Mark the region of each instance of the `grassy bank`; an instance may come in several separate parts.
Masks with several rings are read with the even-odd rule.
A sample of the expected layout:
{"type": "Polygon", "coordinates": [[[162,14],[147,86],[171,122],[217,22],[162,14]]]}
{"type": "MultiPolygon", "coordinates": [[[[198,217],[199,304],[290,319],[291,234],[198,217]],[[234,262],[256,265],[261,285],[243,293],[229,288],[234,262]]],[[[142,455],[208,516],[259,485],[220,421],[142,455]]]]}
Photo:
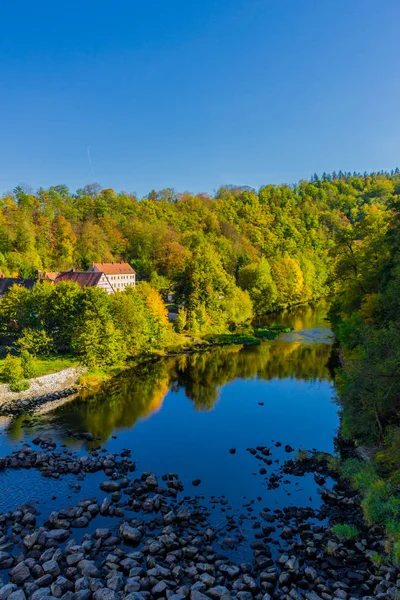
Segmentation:
{"type": "MultiPolygon", "coordinates": [[[[77,357],[68,355],[50,355],[44,356],[32,357],[32,377],[39,377],[58,372],[71,367],[76,367],[79,365],[79,361],[77,357]]],[[[4,371],[5,359],[1,357],[0,362],[0,383],[6,383],[6,381],[3,372],[4,371]]]]}
{"type": "MultiPolygon", "coordinates": [[[[137,366],[150,360],[155,360],[164,356],[172,355],[195,350],[205,350],[210,347],[236,344],[246,346],[255,346],[260,344],[262,340],[272,340],[278,338],[280,334],[292,330],[286,326],[273,325],[268,327],[258,328],[248,327],[232,333],[216,334],[208,335],[202,338],[194,338],[188,335],[174,333],[169,344],[162,352],[143,353],[134,358],[115,362],[112,366],[98,366],[88,368],[86,372],[80,376],[78,384],[88,388],[95,388],[110,380],[123,371],[137,366]]],[[[79,366],[81,362],[77,356],[67,355],[48,355],[44,356],[32,357],[32,377],[39,377],[64,370],[71,367],[79,366]]],[[[4,373],[5,358],[0,360],[0,383],[7,383],[4,373]]],[[[14,391],[21,391],[29,388],[29,379],[24,380],[25,385],[14,391]]]]}
{"type": "Polygon", "coordinates": [[[386,537],[385,550],[396,563],[400,565],[400,508],[399,487],[386,478],[387,474],[383,472],[379,464],[376,460],[365,461],[351,458],[340,461],[331,460],[331,466],[337,470],[341,477],[349,481],[354,489],[359,493],[362,499],[362,507],[365,519],[369,526],[378,526],[384,529],[386,537]]]}
{"type": "Polygon", "coordinates": [[[205,342],[211,345],[227,345],[236,344],[249,346],[254,345],[259,345],[262,339],[269,340],[277,339],[281,333],[289,332],[294,328],[287,326],[273,325],[266,327],[250,327],[231,333],[207,335],[204,339],[205,342]]]}

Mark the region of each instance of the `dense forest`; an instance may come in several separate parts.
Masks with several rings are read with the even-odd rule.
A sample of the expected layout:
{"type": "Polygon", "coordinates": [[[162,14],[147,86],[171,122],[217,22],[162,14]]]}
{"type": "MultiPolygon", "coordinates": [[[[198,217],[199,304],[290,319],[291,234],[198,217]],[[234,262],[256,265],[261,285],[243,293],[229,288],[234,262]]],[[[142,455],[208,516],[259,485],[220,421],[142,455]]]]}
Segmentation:
{"type": "Polygon", "coordinates": [[[336,271],[340,279],[340,292],[333,303],[330,313],[332,323],[341,348],[342,367],[337,378],[343,411],[343,432],[345,436],[370,444],[379,444],[393,434],[392,426],[399,422],[400,374],[400,203],[398,195],[393,195],[388,200],[384,209],[375,206],[370,216],[355,224],[344,243],[344,248],[336,265],[336,271]]]}
{"type": "MultiPolygon", "coordinates": [[[[373,235],[374,228],[380,232],[388,219],[393,201],[400,192],[400,177],[397,169],[394,173],[325,175],[320,179],[315,175],[311,181],[302,181],[297,185],[268,185],[257,191],[251,188],[229,186],[220,188],[213,197],[206,194],[177,194],[171,189],[151,193],[141,200],[132,194],[120,193],[91,184],[73,194],[63,184],[33,193],[19,187],[0,200],[0,268],[6,275],[35,276],[38,270],[86,269],[93,262],[129,261],[137,271],[139,280],[146,280],[159,291],[174,290],[178,301],[184,301],[188,314],[182,326],[195,331],[214,326],[220,328],[246,320],[254,313],[256,317],[287,306],[316,299],[337,288],[337,277],[348,276],[334,271],[341,254],[352,253],[352,245],[347,241],[354,237],[353,247],[366,235],[373,235]]],[[[371,255],[368,268],[372,270],[375,258],[371,255]]],[[[344,260],[342,270],[348,269],[344,260]]]]}
{"type": "MultiPolygon", "coordinates": [[[[110,362],[151,349],[162,349],[174,334],[161,298],[173,290],[176,303],[183,305],[174,327],[178,333],[187,332],[192,335],[231,331],[252,319],[260,320],[268,313],[335,293],[337,300],[332,315],[346,360],[343,399],[352,398],[352,368],[358,372],[372,372],[357,348],[370,348],[380,358],[386,355],[385,345],[395,339],[397,257],[397,203],[400,196],[400,174],[397,170],[391,173],[314,175],[311,180],[294,185],[268,185],[256,190],[246,187],[222,186],[213,197],[206,194],[177,194],[169,188],[141,198],[91,184],[73,194],[63,185],[32,193],[19,187],[0,200],[0,269],[7,276],[33,277],[45,270],[87,269],[93,262],[129,261],[136,270],[140,283],[135,290],[109,298],[101,290],[80,288],[70,283],[54,285],[47,282],[37,285],[32,293],[22,287],[11,290],[0,304],[0,334],[20,352],[75,352],[88,363],[110,362]]],[[[397,394],[396,378],[386,390],[387,374],[380,376],[381,391],[367,387],[362,392],[364,405],[373,397],[373,406],[365,407],[371,419],[364,421],[359,413],[345,418],[345,426],[361,434],[361,430],[382,432],[385,426],[385,411],[397,394]]],[[[377,368],[376,356],[370,355],[371,368],[377,368]]],[[[360,382],[354,380],[354,388],[361,394],[360,382]]],[[[394,357],[388,356],[388,370],[394,357]]]]}

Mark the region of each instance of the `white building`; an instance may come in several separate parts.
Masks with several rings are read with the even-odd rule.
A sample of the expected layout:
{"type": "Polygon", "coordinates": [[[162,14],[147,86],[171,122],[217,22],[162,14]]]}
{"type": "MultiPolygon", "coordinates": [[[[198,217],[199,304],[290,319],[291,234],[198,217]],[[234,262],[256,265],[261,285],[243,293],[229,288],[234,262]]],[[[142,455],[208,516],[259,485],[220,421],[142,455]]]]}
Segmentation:
{"type": "Polygon", "coordinates": [[[135,286],[136,282],[136,271],[127,263],[93,263],[90,271],[98,273],[104,273],[107,279],[114,291],[122,291],[129,286],[135,286]]]}

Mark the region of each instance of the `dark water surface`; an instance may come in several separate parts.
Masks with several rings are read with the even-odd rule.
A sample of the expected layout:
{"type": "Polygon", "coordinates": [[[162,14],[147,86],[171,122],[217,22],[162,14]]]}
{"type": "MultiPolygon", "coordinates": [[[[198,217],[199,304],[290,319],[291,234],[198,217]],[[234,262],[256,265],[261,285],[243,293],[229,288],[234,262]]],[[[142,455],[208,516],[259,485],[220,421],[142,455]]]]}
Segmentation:
{"type": "MultiPolygon", "coordinates": [[[[26,417],[0,422],[0,455],[6,454],[38,435],[44,435],[79,452],[86,453],[93,444],[69,439],[67,430],[91,432],[100,439],[94,445],[102,444],[109,452],[119,452],[124,448],[130,448],[139,472],[152,471],[159,475],[166,472],[177,472],[185,485],[185,493],[202,494],[207,501],[213,495],[226,497],[233,511],[244,511],[249,500],[274,508],[290,505],[319,507],[320,503],[317,487],[311,475],[301,478],[284,477],[277,490],[268,490],[266,476],[259,474],[260,467],[266,467],[245,449],[259,445],[271,446],[273,463],[267,470],[267,476],[278,470],[288,455],[283,448],[287,443],[297,450],[301,448],[332,451],[334,438],[338,425],[337,409],[332,400],[334,392],[331,375],[327,366],[331,350],[330,332],[327,327],[325,306],[315,308],[302,307],[274,318],[271,322],[293,325],[294,331],[275,341],[267,341],[256,347],[235,346],[161,360],[124,374],[99,393],[79,396],[56,407],[48,407],[33,417],[26,417]],[[197,478],[202,479],[199,487],[193,488],[190,482],[197,478]],[[276,440],[283,443],[281,448],[274,447],[276,440]],[[236,454],[229,454],[229,448],[236,448],[236,454]]],[[[86,476],[80,492],[74,492],[69,485],[77,481],[73,476],[54,481],[43,478],[37,471],[9,471],[0,474],[0,503],[2,511],[29,500],[36,500],[46,513],[89,496],[105,497],[98,486],[105,476],[101,473],[86,476]]]]}

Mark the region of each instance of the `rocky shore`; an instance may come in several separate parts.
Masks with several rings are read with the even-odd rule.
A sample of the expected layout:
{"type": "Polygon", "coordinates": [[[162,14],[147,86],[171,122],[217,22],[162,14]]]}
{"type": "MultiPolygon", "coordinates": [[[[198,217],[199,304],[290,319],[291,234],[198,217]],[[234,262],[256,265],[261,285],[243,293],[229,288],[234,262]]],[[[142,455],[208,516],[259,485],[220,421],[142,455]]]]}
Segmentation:
{"type": "Polygon", "coordinates": [[[21,392],[12,392],[9,388],[8,384],[0,384],[0,416],[22,414],[46,403],[66,397],[76,392],[77,388],[76,384],[79,378],[86,369],[83,367],[72,367],[55,373],[31,379],[29,389],[21,392]]]}
{"type": "Polygon", "coordinates": [[[78,387],[69,387],[56,392],[51,393],[31,398],[25,399],[14,400],[0,404],[0,416],[16,416],[30,413],[41,406],[70,396],[78,392],[78,387]]]}
{"type": "MultiPolygon", "coordinates": [[[[26,504],[0,515],[0,600],[47,600],[55,598],[65,600],[212,600],[272,600],[397,599],[400,592],[400,576],[397,568],[389,563],[380,564],[373,558],[383,551],[383,537],[380,529],[367,527],[363,520],[358,496],[329,469],[328,462],[312,454],[304,457],[301,462],[289,458],[281,468],[282,477],[290,475],[300,477],[312,472],[320,488],[323,502],[319,510],[292,506],[282,509],[256,508],[254,503],[248,504],[246,513],[235,515],[226,513],[221,525],[212,524],[212,512],[201,495],[183,496],[183,484],[175,473],[165,474],[159,481],[153,473],[145,472],[138,476],[129,449],[111,455],[98,446],[85,456],[79,456],[47,439],[36,438],[33,446],[27,445],[0,460],[0,469],[38,469],[43,476],[57,479],[66,474],[74,474],[79,482],[97,472],[105,472],[97,496],[81,500],[72,506],[64,506],[46,516],[40,514],[34,504],[26,504]],[[361,532],[358,540],[339,541],[330,528],[337,523],[351,523],[361,532]],[[235,561],[235,550],[244,546],[248,552],[248,562],[235,561]],[[246,519],[251,523],[252,537],[248,540],[243,534],[242,524],[246,519]],[[324,486],[328,477],[335,480],[332,489],[324,486]]],[[[270,461],[267,447],[258,447],[254,455],[270,461]]]]}

